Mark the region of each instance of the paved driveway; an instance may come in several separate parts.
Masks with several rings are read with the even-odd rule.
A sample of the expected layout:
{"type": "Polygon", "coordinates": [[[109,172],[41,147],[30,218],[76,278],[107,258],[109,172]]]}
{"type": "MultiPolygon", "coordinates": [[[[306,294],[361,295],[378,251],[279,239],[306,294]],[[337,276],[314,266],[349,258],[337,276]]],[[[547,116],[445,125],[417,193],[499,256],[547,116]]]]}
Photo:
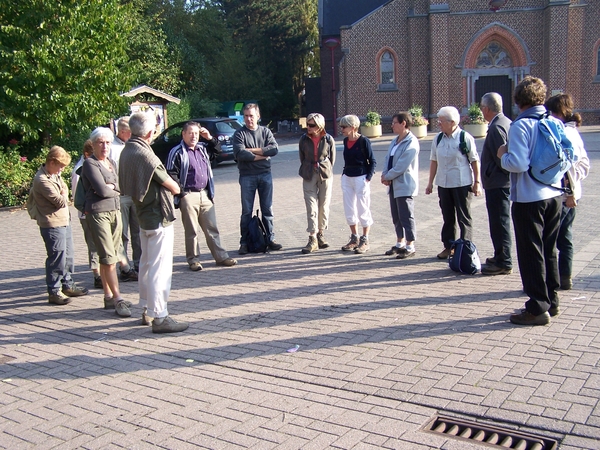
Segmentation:
{"type": "MultiPolygon", "coordinates": [[[[23,210],[0,211],[1,250],[0,277],[0,447],[12,449],[41,448],[139,448],[370,449],[475,449],[487,447],[420,430],[436,414],[541,435],[559,441],[562,449],[600,448],[599,295],[600,127],[587,127],[581,131],[593,166],[574,226],[576,248],[574,290],[561,292],[561,313],[549,326],[529,328],[510,325],[507,317],[524,302],[519,274],[493,277],[456,275],[439,259],[441,219],[436,195],[424,196],[432,135],[421,141],[420,194],[416,199],[417,256],[403,261],[382,256],[395,241],[385,188],[374,178],[372,187],[373,225],[370,250],[366,255],[343,254],[339,249],[348,239],[340,191],[341,153],[336,164],[330,229],[325,233],[333,247],[306,256],[299,252],[307,240],[305,212],[295,144],[282,142],[282,151],[273,159],[275,230],[284,251],[240,257],[236,268],[217,268],[203,242],[203,272],[187,270],[181,221],[176,222],[174,278],[169,310],[175,317],[192,322],[186,333],[154,336],[149,328],[138,325],[142,310],[134,306],[134,317],[125,320],[102,308],[102,294],[98,289],[66,306],[48,306],[44,285],[44,249],[38,229],[23,210]]],[[[236,256],[240,210],[236,165],[222,164],[216,170],[216,206],[222,242],[236,256]]],[[[483,260],[492,254],[484,198],[474,199],[475,240],[483,260]]],[[[81,228],[73,222],[78,281],[92,288],[81,228]]],[[[373,140],[380,171],[390,136],[373,140]]],[[[121,283],[125,297],[137,303],[137,284],[121,283]]]]}

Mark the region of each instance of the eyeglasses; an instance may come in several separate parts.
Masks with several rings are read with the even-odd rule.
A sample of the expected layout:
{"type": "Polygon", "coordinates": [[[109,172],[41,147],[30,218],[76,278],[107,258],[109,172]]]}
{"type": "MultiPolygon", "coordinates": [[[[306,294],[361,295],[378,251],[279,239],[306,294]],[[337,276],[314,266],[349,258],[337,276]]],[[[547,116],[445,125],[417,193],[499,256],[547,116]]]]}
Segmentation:
{"type": "Polygon", "coordinates": [[[393,126],[399,124],[399,122],[392,122],[391,125],[393,126]]]}
{"type": "Polygon", "coordinates": [[[318,126],[314,123],[307,123],[307,126],[310,128],[314,128],[318,126]]]}

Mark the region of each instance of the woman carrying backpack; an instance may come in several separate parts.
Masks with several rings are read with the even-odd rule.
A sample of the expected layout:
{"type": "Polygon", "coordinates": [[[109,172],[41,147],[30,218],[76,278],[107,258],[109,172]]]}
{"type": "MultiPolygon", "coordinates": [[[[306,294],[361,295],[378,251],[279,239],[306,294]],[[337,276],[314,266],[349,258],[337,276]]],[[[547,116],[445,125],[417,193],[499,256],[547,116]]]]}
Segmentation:
{"type": "Polygon", "coordinates": [[[545,103],[546,109],[556,118],[564,123],[566,136],[570,141],[573,148],[574,162],[567,173],[566,180],[571,192],[563,194],[559,231],[557,241],[557,248],[559,252],[558,261],[560,284],[561,289],[568,290],[572,288],[572,264],[574,249],[572,238],[572,228],[576,213],[576,207],[582,195],[581,181],[587,177],[590,167],[590,163],[582,140],[577,129],[581,124],[581,116],[577,113],[573,113],[573,102],[570,94],[559,94],[549,98],[545,103]]]}
{"type": "Polygon", "coordinates": [[[327,230],[333,179],[333,168],[335,161],[336,152],[334,139],[325,131],[325,119],[321,114],[312,113],[307,116],[307,133],[301,136],[299,143],[299,153],[300,163],[299,174],[303,179],[303,189],[307,215],[309,239],[307,245],[301,249],[305,254],[329,247],[323,233],[326,228],[327,230]]]}

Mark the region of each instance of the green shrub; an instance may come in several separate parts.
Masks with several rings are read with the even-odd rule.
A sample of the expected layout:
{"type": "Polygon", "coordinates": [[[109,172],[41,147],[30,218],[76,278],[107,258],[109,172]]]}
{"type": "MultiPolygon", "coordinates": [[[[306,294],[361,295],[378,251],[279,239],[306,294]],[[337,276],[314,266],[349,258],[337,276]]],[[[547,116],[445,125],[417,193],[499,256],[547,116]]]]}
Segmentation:
{"type": "Polygon", "coordinates": [[[26,201],[33,178],[39,167],[45,160],[46,152],[31,160],[24,156],[21,156],[19,146],[12,145],[5,148],[0,146],[0,207],[18,206],[23,205],[26,201]]]}

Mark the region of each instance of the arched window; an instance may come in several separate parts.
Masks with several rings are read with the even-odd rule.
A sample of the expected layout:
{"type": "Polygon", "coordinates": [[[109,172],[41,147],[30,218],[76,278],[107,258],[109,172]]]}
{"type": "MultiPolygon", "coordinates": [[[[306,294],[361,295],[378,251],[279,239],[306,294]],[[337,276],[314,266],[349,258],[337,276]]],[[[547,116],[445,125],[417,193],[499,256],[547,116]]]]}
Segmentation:
{"type": "Polygon", "coordinates": [[[396,64],[394,55],[390,51],[386,50],[381,53],[379,60],[379,90],[397,90],[396,79],[396,69],[395,71],[396,64]]]}

